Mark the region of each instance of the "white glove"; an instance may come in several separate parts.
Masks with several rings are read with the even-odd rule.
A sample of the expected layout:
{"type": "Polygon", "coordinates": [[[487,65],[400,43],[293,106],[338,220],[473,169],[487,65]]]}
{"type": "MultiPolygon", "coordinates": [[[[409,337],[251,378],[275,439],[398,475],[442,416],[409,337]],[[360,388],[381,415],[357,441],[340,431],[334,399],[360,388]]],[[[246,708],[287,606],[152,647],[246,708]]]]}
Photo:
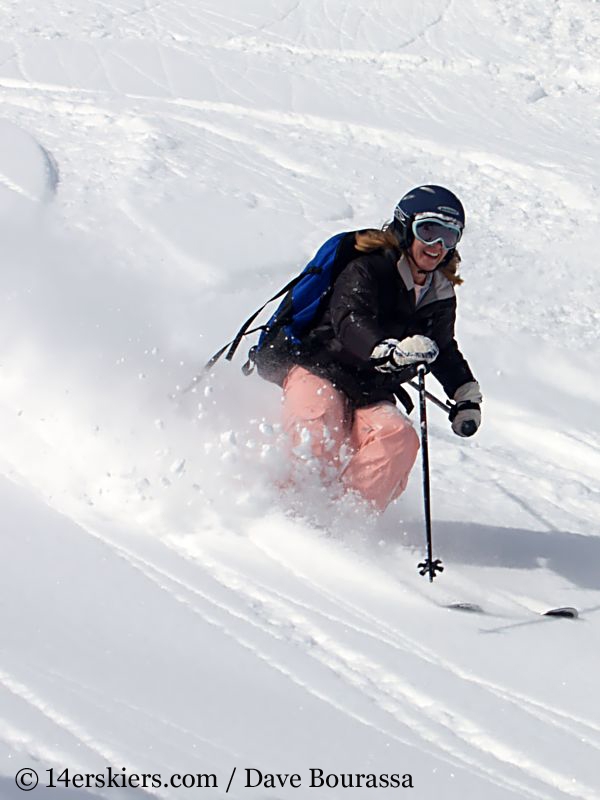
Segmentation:
{"type": "Polygon", "coordinates": [[[480,405],[482,401],[482,396],[479,384],[475,380],[462,385],[455,391],[454,398],[455,404],[452,408],[449,415],[453,431],[458,435],[462,437],[468,437],[475,434],[481,423],[481,416],[480,405]]]}
{"type": "Polygon", "coordinates": [[[378,363],[373,364],[378,371],[387,373],[397,371],[413,364],[422,363],[430,364],[436,359],[439,353],[439,349],[436,343],[427,337],[420,335],[416,335],[402,340],[392,339],[386,339],[376,345],[371,354],[370,358],[378,363]]]}

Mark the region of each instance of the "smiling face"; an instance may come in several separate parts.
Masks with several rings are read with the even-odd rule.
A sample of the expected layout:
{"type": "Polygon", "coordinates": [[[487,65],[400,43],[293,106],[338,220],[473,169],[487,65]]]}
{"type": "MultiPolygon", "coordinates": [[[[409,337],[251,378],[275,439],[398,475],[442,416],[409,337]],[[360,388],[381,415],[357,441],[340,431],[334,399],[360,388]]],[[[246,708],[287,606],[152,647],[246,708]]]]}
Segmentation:
{"type": "Polygon", "coordinates": [[[440,241],[433,244],[426,244],[415,238],[412,243],[409,250],[410,256],[409,262],[414,281],[420,284],[424,282],[426,276],[422,273],[429,273],[436,269],[448,252],[444,247],[440,241]]]}

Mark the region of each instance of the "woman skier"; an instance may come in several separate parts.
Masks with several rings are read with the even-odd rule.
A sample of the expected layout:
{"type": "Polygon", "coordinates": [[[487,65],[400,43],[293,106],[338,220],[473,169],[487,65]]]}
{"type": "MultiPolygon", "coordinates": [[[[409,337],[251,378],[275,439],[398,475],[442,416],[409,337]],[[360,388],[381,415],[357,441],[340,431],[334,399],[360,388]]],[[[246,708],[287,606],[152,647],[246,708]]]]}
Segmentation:
{"type": "Polygon", "coordinates": [[[456,250],[464,229],[465,216],[462,204],[452,192],[438,185],[425,185],[414,188],[402,197],[395,209],[393,221],[381,229],[351,233],[351,260],[339,271],[328,300],[298,347],[291,350],[280,335],[269,346],[269,361],[283,371],[283,425],[295,457],[315,465],[323,481],[339,480],[345,490],[355,491],[380,512],[404,491],[419,448],[419,439],[410,421],[396,405],[396,398],[410,408],[410,400],[401,385],[415,376],[418,364],[425,364],[454,401],[450,416],[453,431],[460,436],[473,436],[480,424],[481,390],[455,340],[456,286],[462,282],[457,271],[460,258],[456,250]]]}

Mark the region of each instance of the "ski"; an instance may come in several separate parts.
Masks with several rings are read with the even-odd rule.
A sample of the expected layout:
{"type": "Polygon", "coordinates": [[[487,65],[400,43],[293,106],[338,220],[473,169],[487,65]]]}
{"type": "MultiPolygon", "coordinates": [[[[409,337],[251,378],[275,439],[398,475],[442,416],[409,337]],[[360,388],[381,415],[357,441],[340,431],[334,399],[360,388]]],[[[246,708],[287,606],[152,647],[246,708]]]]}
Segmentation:
{"type": "MultiPolygon", "coordinates": [[[[573,607],[556,607],[543,612],[539,612],[540,616],[568,619],[578,619],[579,613],[577,609],[573,607]]],[[[456,602],[445,605],[445,609],[460,611],[467,613],[482,614],[488,613],[483,607],[475,603],[463,602],[456,602]]]]}
{"type": "Polygon", "coordinates": [[[483,608],[479,605],[474,603],[462,602],[457,602],[451,603],[444,607],[451,610],[456,610],[465,612],[470,613],[477,613],[484,614],[486,613],[483,608]]]}
{"type": "Polygon", "coordinates": [[[572,619],[576,619],[579,617],[579,613],[577,609],[573,607],[557,607],[544,612],[543,613],[544,616],[556,617],[563,618],[572,619]]]}

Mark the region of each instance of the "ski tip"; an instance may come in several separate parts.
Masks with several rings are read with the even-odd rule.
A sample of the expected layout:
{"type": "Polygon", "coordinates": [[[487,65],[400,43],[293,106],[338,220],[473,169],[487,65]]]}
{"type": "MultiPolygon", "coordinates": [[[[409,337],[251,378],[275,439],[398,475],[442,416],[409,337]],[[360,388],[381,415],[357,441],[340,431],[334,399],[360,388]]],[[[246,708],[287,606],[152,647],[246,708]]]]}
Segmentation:
{"type": "Polygon", "coordinates": [[[484,614],[484,609],[479,605],[474,603],[462,602],[456,602],[447,605],[446,608],[453,610],[462,611],[468,613],[477,613],[484,614]]]}
{"type": "Polygon", "coordinates": [[[577,609],[573,607],[560,607],[556,608],[550,609],[542,613],[546,616],[562,618],[571,619],[576,619],[579,617],[579,613],[577,609]]]}

